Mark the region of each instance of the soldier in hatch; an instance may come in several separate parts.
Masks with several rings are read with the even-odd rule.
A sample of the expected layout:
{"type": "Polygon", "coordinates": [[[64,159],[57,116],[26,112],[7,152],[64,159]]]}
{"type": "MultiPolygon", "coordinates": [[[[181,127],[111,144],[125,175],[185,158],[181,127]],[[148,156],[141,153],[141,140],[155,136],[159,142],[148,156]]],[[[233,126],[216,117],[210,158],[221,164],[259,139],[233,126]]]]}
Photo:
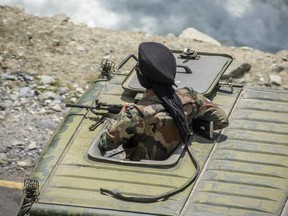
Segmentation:
{"type": "Polygon", "coordinates": [[[124,105],[122,110],[117,117],[107,129],[107,130],[101,137],[99,145],[99,150],[104,151],[111,150],[117,148],[122,144],[126,154],[126,158],[134,161],[138,161],[142,159],[153,160],[166,160],[181,142],[185,142],[186,138],[190,133],[189,126],[194,119],[200,119],[206,121],[213,121],[215,130],[224,128],[228,126],[228,121],[225,112],[216,105],[202,95],[189,88],[185,88],[174,90],[173,85],[175,85],[174,81],[176,74],[176,61],[172,52],[162,44],[154,42],[145,42],[140,44],[138,54],[139,61],[135,68],[139,82],[146,90],[143,97],[139,102],[128,109],[124,105]]]}

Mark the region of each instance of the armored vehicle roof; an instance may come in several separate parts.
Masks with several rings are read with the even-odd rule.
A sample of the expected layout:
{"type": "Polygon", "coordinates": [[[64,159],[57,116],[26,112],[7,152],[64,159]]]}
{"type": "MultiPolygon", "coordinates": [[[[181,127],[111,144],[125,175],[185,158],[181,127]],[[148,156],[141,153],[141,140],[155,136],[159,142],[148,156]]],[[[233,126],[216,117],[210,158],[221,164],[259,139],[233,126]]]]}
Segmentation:
{"type": "MultiPolygon", "coordinates": [[[[120,157],[113,160],[101,158],[93,154],[94,145],[97,141],[97,136],[105,127],[105,121],[99,123],[94,131],[88,128],[102,117],[101,113],[96,115],[89,110],[73,108],[69,111],[54,133],[43,152],[30,177],[39,182],[39,194],[29,210],[31,215],[183,215],[262,215],[284,215],[288,192],[288,110],[288,91],[276,91],[264,89],[245,88],[234,86],[219,85],[218,80],[230,63],[231,57],[219,54],[208,55],[199,53],[200,59],[220,57],[222,63],[214,72],[214,80],[207,82],[204,88],[198,86],[211,100],[219,105],[229,115],[230,126],[224,130],[213,132],[214,139],[210,140],[195,134],[189,146],[199,164],[200,173],[197,180],[180,192],[166,199],[148,203],[126,201],[101,193],[100,188],[106,188],[130,196],[147,197],[165,193],[180,187],[188,181],[195,172],[195,167],[187,151],[182,151],[177,160],[164,166],[147,166],[144,161],[136,163],[131,163],[120,157]]],[[[77,103],[90,106],[97,100],[103,102],[116,104],[133,103],[141,91],[133,80],[133,72],[124,73],[119,66],[108,78],[103,77],[95,81],[77,103]]],[[[191,73],[184,73],[180,72],[181,81],[188,80],[184,84],[194,86],[194,78],[190,80],[191,73]]],[[[197,68],[192,66],[192,75],[196,74],[197,68]]],[[[27,205],[22,205],[22,213],[27,210],[27,205]]],[[[182,65],[187,62],[181,60],[182,65]]]]}

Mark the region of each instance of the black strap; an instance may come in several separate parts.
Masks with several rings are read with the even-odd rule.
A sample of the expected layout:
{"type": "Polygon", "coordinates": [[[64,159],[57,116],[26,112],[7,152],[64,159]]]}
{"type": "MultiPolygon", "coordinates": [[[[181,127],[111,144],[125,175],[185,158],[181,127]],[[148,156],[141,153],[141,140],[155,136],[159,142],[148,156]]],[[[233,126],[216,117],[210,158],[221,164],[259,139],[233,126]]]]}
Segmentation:
{"type": "Polygon", "coordinates": [[[165,193],[155,196],[143,196],[145,197],[138,196],[132,197],[134,196],[126,196],[118,192],[115,192],[107,189],[101,188],[100,187],[100,192],[103,194],[107,194],[112,196],[115,198],[126,201],[137,202],[144,203],[148,203],[166,200],[170,197],[184,190],[185,189],[195,181],[200,171],[200,167],[198,162],[192,152],[188,145],[188,140],[190,141],[192,136],[190,136],[185,145],[185,149],[186,148],[192,162],[196,169],[196,170],[192,177],[184,184],[180,187],[165,193]]]}

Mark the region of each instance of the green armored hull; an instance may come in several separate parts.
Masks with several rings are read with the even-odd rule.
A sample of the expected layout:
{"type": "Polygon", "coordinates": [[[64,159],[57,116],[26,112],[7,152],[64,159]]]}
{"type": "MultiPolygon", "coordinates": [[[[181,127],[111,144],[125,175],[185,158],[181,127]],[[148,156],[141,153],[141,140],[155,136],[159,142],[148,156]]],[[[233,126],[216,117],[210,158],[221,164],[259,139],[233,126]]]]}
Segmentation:
{"type": "MultiPolygon", "coordinates": [[[[38,161],[30,178],[39,183],[39,189],[27,185],[18,215],[23,215],[28,212],[32,215],[191,215],[287,215],[287,204],[285,209],[288,193],[288,109],[288,91],[275,91],[264,89],[254,89],[238,86],[218,84],[220,77],[227,69],[232,61],[231,57],[227,55],[204,53],[198,53],[197,58],[186,58],[178,51],[174,51],[179,67],[176,80],[179,87],[189,86],[202,93],[223,108],[229,116],[230,126],[222,131],[214,132],[212,140],[194,134],[189,147],[199,164],[199,174],[196,180],[189,182],[196,172],[195,164],[188,151],[181,145],[167,161],[145,161],[133,162],[123,159],[121,149],[106,156],[100,154],[97,147],[99,135],[102,133],[109,118],[103,119],[103,116],[109,117],[109,113],[101,111],[95,113],[85,109],[72,108],[54,133],[38,161]],[[153,197],[171,192],[178,191],[172,195],[154,202],[142,202],[141,198],[153,197]],[[129,197],[140,198],[133,201],[123,200],[105,193],[105,189],[129,197]]],[[[135,79],[134,70],[122,71],[122,66],[126,64],[126,59],[111,73],[112,64],[102,66],[102,77],[95,81],[76,104],[91,106],[98,100],[104,103],[120,104],[137,102],[143,91],[135,79]]]]}

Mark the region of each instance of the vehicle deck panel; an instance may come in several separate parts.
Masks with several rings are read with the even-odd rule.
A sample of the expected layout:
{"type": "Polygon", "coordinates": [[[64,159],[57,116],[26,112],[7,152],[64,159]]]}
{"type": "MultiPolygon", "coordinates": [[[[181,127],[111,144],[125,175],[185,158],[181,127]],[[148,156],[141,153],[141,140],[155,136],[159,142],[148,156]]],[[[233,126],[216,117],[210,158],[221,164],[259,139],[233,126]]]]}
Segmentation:
{"type": "Polygon", "coordinates": [[[245,89],[241,95],[240,99],[230,117],[231,124],[221,133],[228,138],[223,142],[218,142],[214,147],[210,157],[194,187],[189,199],[181,215],[281,215],[288,196],[288,134],[287,130],[288,118],[287,113],[288,99],[288,91],[278,92],[275,97],[270,91],[245,89]]]}
{"type": "MultiPolygon", "coordinates": [[[[39,206],[45,204],[71,206],[75,205],[81,208],[108,209],[111,211],[123,211],[132,212],[141,210],[142,213],[151,214],[176,215],[180,213],[193,186],[192,184],[182,192],[170,198],[164,202],[158,202],[146,204],[121,201],[109,196],[100,193],[100,188],[109,189],[122,192],[126,195],[132,196],[143,195],[158,195],[169,191],[179,187],[189,180],[195,172],[195,168],[186,152],[175,167],[167,168],[159,168],[123,165],[118,163],[112,163],[100,161],[92,161],[87,157],[87,153],[96,134],[100,131],[100,127],[93,131],[89,131],[89,126],[94,123],[93,118],[94,114],[88,112],[82,120],[73,123],[79,124],[77,130],[62,155],[50,176],[43,187],[40,194],[38,202],[39,206]]],[[[195,135],[191,147],[202,168],[215,142],[195,135]]],[[[119,91],[122,77],[116,77],[120,80],[105,85],[101,91],[100,101],[109,103],[111,97],[118,98],[119,103],[131,100],[131,95],[124,90],[119,100],[119,95],[115,93],[119,91]]],[[[218,104],[229,113],[235,102],[238,93],[237,90],[234,94],[222,95],[220,94],[213,97],[213,101],[218,104]]],[[[34,204],[32,210],[37,211],[37,204],[34,204]]],[[[88,104],[92,102],[91,97],[90,100],[83,100],[88,104]]]]}

